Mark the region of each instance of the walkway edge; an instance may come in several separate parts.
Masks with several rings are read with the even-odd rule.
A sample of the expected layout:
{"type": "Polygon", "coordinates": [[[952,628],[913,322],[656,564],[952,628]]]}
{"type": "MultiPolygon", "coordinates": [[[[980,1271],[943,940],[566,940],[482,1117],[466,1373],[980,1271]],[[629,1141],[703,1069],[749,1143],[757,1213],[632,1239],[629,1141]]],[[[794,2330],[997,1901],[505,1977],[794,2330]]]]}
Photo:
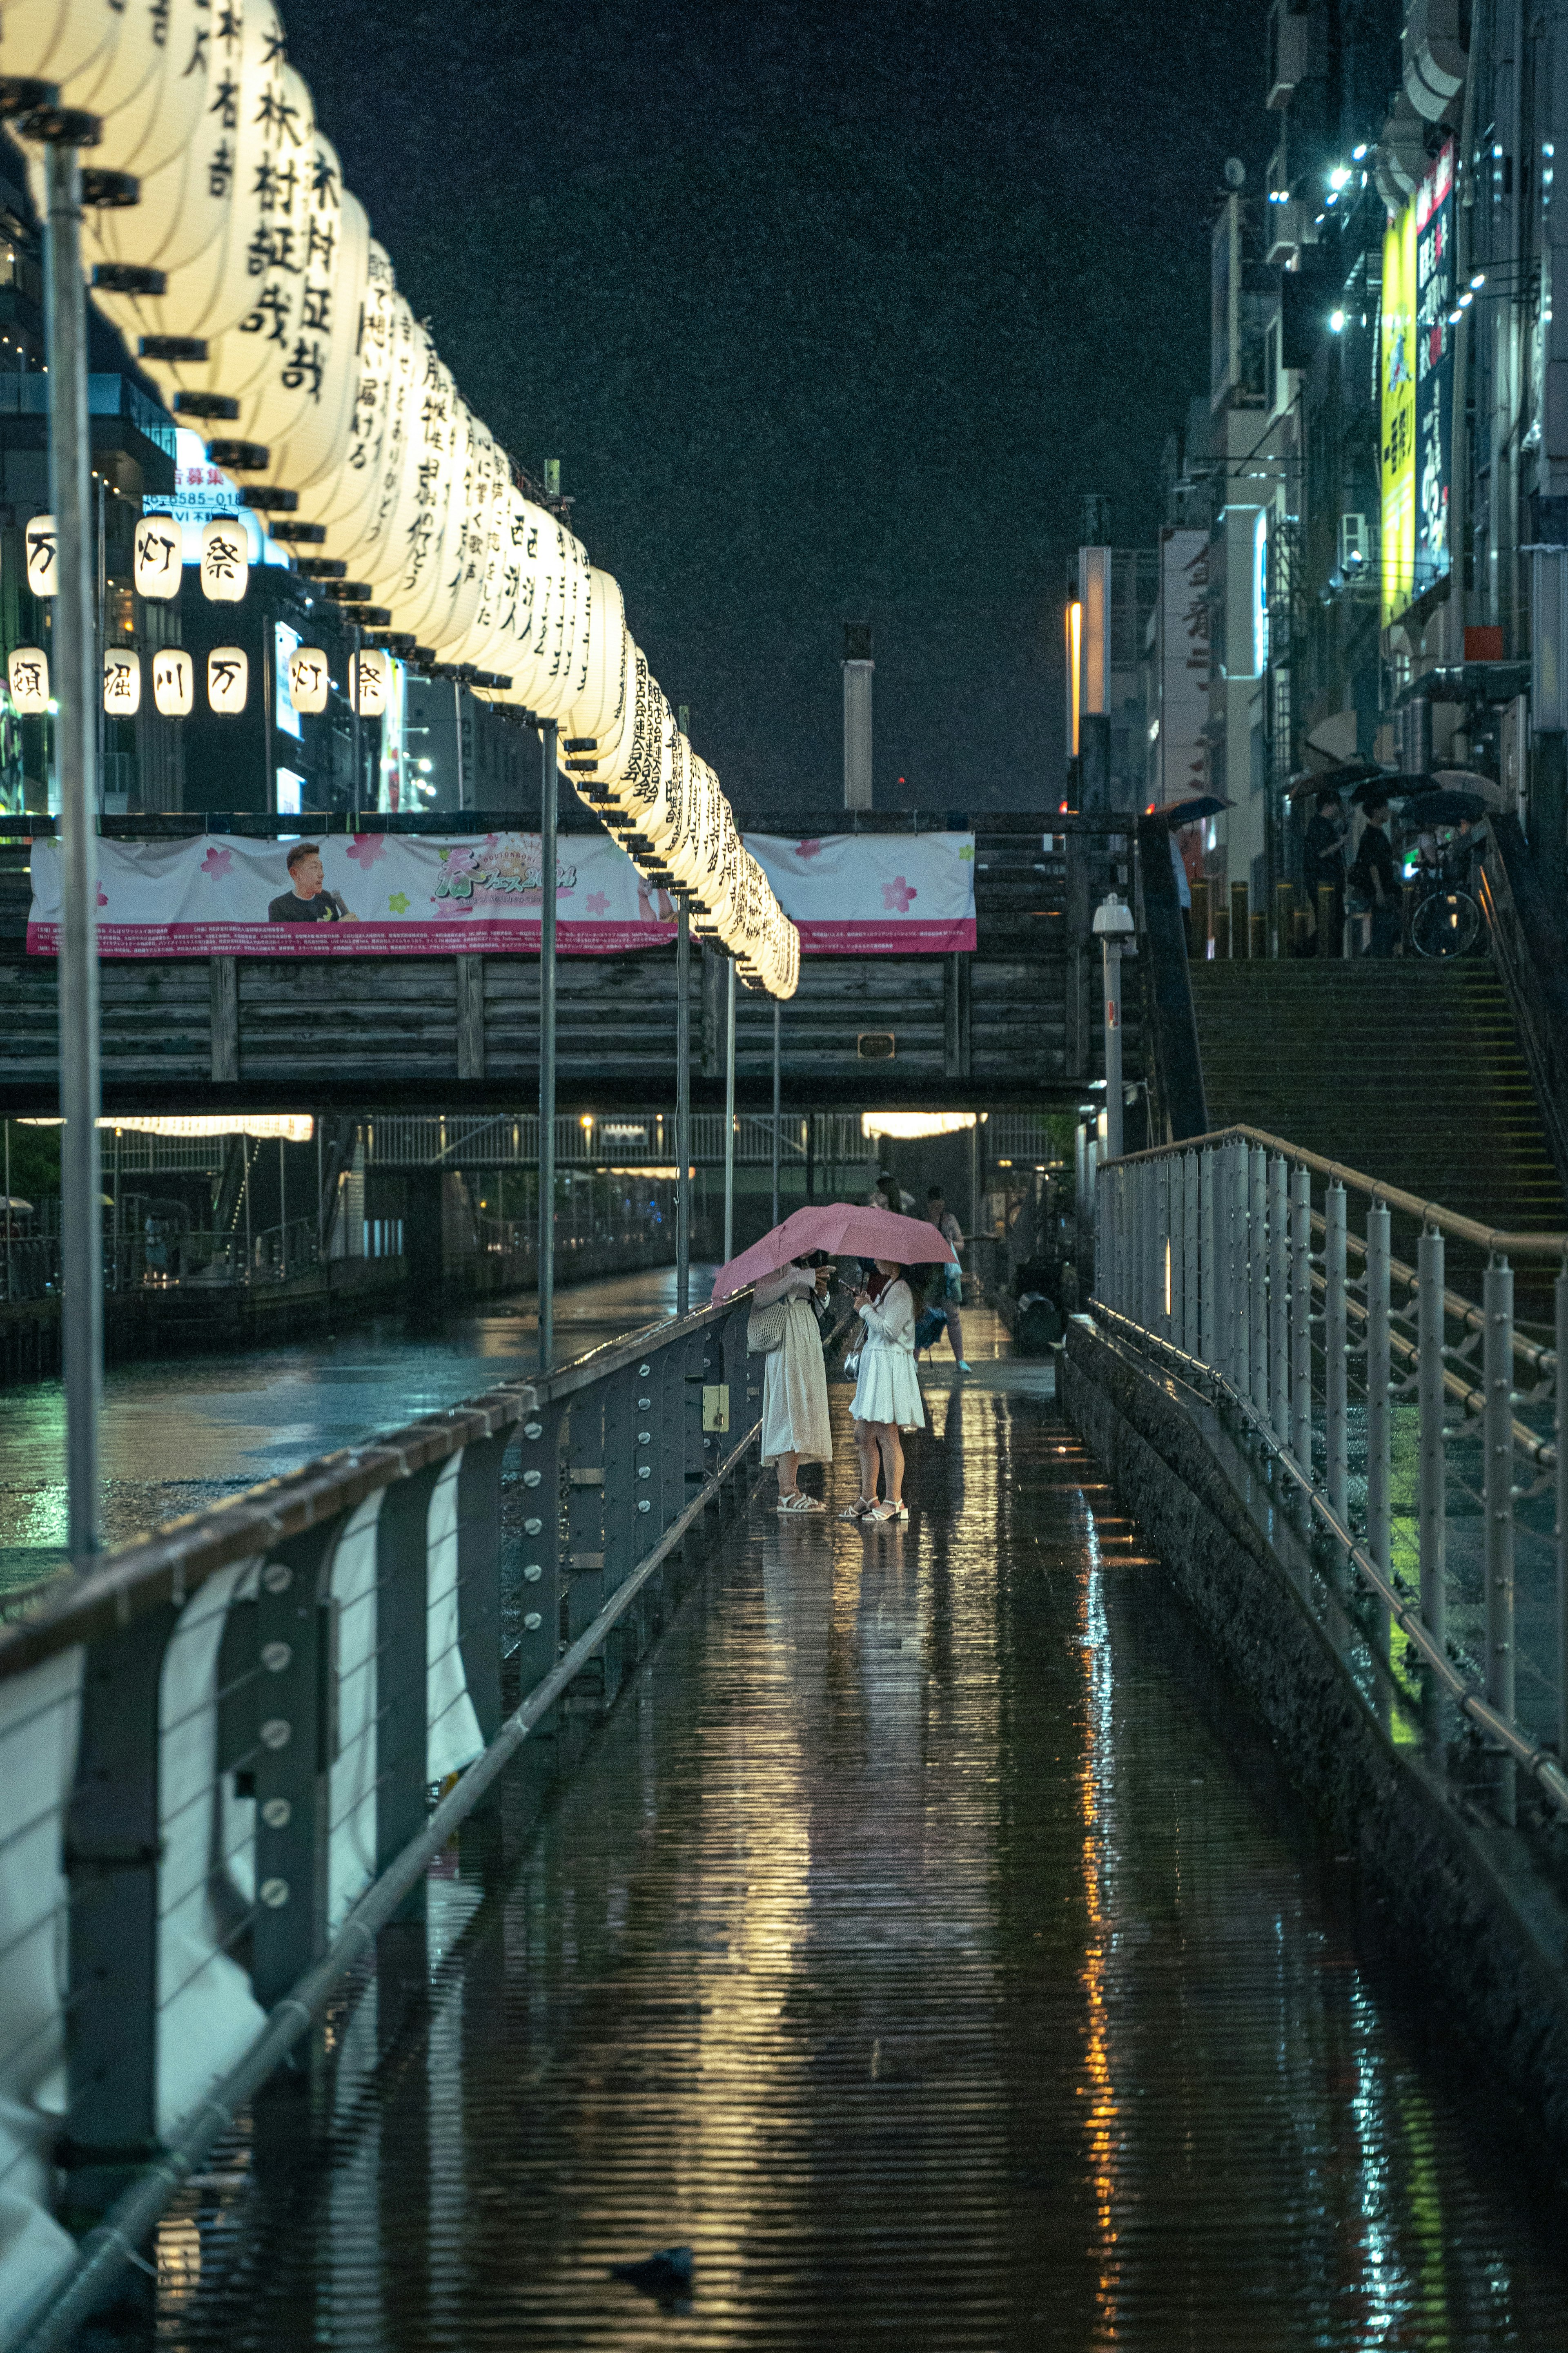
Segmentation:
{"type": "Polygon", "coordinates": [[[1326,1814],[1339,1838],[1353,1850],[1394,1943],[1414,1955],[1485,2052],[1509,2091],[1537,2122],[1558,2162],[1568,2159],[1568,1905],[1521,1837],[1485,1823],[1412,1749],[1394,1740],[1203,1430],[1167,1381],[1079,1318],[1069,1325],[1060,1385],[1063,1411],[1143,1530],[1184,1600],[1263,1717],[1289,1780],[1326,1814]]]}

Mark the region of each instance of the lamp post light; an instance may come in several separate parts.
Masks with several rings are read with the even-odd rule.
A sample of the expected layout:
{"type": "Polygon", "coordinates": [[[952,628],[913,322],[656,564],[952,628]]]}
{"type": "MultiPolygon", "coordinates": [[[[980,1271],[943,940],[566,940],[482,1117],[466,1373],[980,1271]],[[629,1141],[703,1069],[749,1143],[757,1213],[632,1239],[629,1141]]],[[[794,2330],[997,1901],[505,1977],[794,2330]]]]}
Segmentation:
{"type": "Polygon", "coordinates": [[[1110,892],[1096,911],[1093,921],[1093,933],[1101,942],[1103,971],[1104,1060],[1106,1092],[1105,1156],[1110,1159],[1121,1158],[1123,1147],[1123,1094],[1121,1034],[1121,963],[1124,945],[1135,931],[1131,911],[1115,892],[1110,892]]]}

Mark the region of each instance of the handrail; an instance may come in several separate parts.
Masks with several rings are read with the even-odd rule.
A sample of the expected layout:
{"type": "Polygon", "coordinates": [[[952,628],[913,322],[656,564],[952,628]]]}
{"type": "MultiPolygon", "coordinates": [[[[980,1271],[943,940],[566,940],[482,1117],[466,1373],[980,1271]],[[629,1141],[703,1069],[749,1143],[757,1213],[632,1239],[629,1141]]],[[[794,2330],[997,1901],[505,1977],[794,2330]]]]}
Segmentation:
{"type": "Polygon", "coordinates": [[[1240,1123],[1216,1131],[1155,1146],[1100,1164],[1106,1171],[1242,1140],[1284,1156],[1299,1166],[1415,1219],[1429,1227],[1500,1257],[1568,1260],[1568,1231],[1525,1233],[1486,1227],[1476,1220],[1383,1182],[1347,1165],[1332,1161],[1272,1134],[1240,1123]]]}
{"type": "Polygon", "coordinates": [[[1183,1141],[1207,1127],[1208,1115],[1192,991],[1187,945],[1171,857],[1171,832],[1167,822],[1157,814],[1141,818],[1138,828],[1140,884],[1144,912],[1144,943],[1148,959],[1144,989],[1153,1033],[1152,1055],[1147,1057],[1157,1083],[1162,1107],[1174,1139],[1183,1141]]]}

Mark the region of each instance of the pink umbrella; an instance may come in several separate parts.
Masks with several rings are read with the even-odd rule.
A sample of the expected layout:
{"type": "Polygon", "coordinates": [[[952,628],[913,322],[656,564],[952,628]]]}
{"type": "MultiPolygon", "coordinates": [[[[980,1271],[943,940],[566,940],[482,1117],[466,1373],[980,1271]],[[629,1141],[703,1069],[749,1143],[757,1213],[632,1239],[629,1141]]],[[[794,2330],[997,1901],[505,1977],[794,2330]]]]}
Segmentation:
{"type": "Polygon", "coordinates": [[[832,1256],[893,1260],[905,1265],[955,1261],[957,1256],[940,1230],[928,1222],[872,1207],[836,1203],[805,1206],[718,1271],[711,1296],[717,1302],[811,1252],[821,1250],[832,1256]]]}

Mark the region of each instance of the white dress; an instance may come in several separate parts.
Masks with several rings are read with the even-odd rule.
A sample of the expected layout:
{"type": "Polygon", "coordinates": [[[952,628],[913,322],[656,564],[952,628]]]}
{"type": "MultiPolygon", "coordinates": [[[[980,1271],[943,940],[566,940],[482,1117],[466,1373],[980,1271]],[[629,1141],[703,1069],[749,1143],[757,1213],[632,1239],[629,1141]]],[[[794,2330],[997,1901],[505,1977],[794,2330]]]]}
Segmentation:
{"type": "Polygon", "coordinates": [[[909,1282],[899,1277],[885,1289],[879,1302],[860,1310],[866,1334],[850,1414],[857,1420],[894,1423],[903,1430],[923,1429],[925,1420],[914,1356],[915,1311],[909,1282]]]}
{"type": "Polygon", "coordinates": [[[810,1303],[816,1286],[812,1270],[790,1266],[757,1283],[753,1303],[758,1308],[783,1299],[787,1302],[787,1320],[784,1342],[764,1357],[762,1440],[762,1461],[766,1467],[786,1453],[797,1454],[803,1461],[831,1461],[832,1446],[826,1373],[818,1322],[810,1303]]]}

